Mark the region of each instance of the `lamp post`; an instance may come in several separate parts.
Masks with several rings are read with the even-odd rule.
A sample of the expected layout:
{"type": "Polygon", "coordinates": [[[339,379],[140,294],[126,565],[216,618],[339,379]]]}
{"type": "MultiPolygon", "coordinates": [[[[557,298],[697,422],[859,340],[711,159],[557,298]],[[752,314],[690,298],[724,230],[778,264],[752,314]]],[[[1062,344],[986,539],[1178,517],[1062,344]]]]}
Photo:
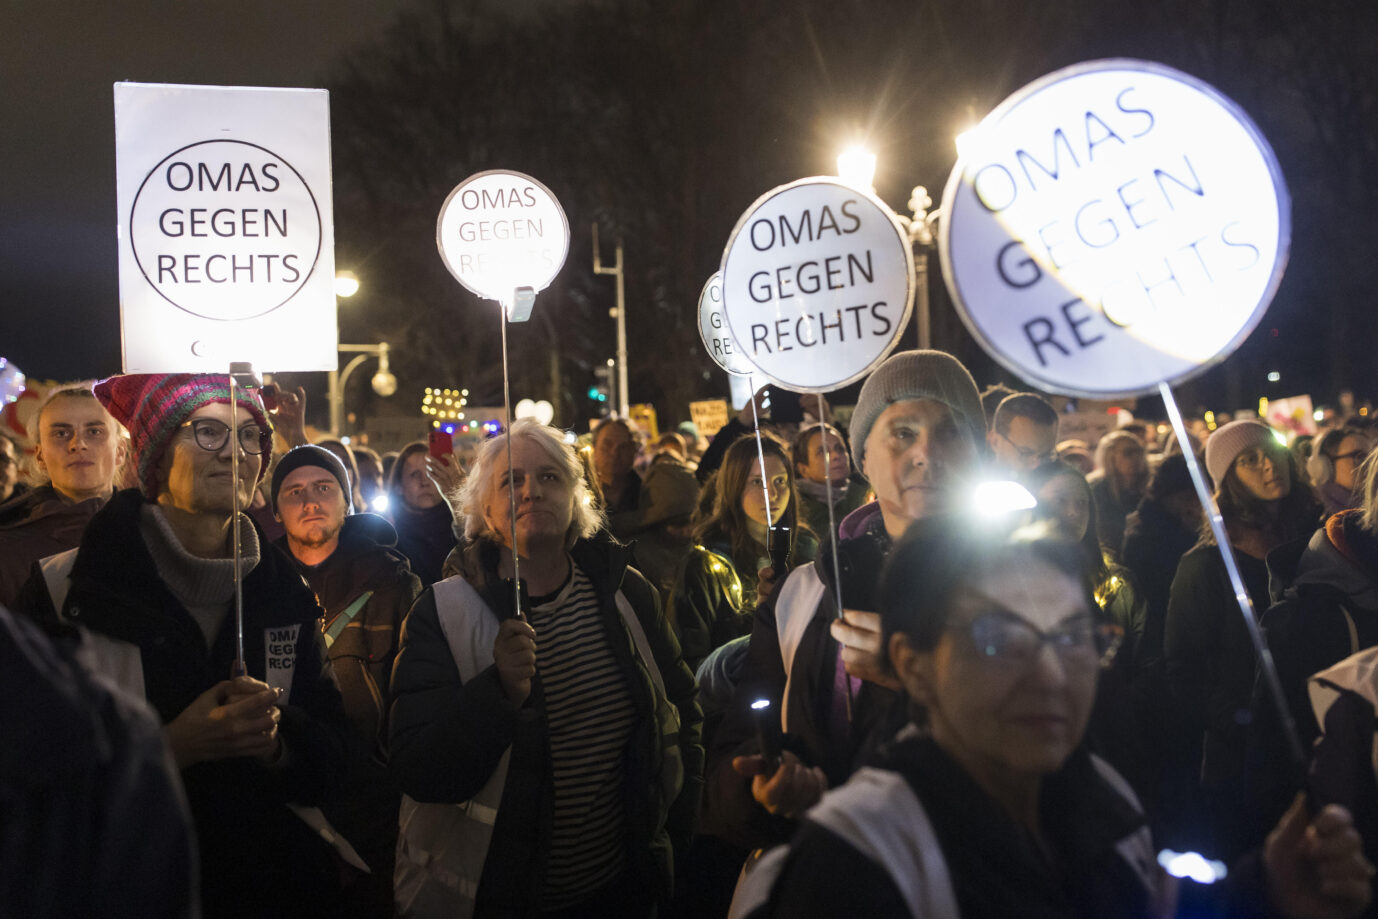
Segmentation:
{"type": "Polygon", "coordinates": [[[332,432],[337,436],[341,435],[344,418],[344,392],[351,374],[370,356],[378,356],[379,366],[371,382],[374,390],[379,396],[388,397],[395,393],[397,386],[396,377],[390,372],[389,361],[390,345],[384,341],[377,344],[339,344],[338,352],[356,354],[341,371],[329,371],[330,424],[332,432]]]}
{"type": "Polygon", "coordinates": [[[612,312],[616,319],[616,339],[617,343],[616,364],[617,373],[616,402],[618,416],[625,419],[629,414],[629,405],[627,379],[627,362],[623,260],[623,248],[620,242],[616,246],[615,264],[611,266],[605,266],[601,261],[599,247],[598,227],[596,223],[592,225],[593,257],[595,274],[610,274],[616,277],[616,296],[617,306],[612,312]]]}
{"type": "MultiPolygon", "coordinates": [[[[930,211],[933,202],[924,186],[917,186],[912,189],[908,206],[912,212],[912,218],[896,214],[897,218],[907,229],[914,258],[914,272],[917,337],[919,349],[931,349],[931,322],[929,292],[929,255],[936,247],[934,229],[941,213],[939,209],[930,211]]],[[[847,184],[874,194],[872,185],[877,161],[875,155],[860,147],[850,147],[837,156],[837,175],[847,184]]]]}

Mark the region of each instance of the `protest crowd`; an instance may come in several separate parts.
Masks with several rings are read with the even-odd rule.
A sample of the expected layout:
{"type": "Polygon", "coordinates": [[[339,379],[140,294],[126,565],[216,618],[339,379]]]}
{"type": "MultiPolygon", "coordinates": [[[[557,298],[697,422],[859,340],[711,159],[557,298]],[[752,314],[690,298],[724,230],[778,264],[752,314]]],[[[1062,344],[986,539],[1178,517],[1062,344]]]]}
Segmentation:
{"type": "Polygon", "coordinates": [[[1367,410],[1329,418],[1315,437],[1272,429],[1258,415],[1192,427],[1192,443],[1126,414],[1096,443],[1061,436],[1064,407],[1039,394],[979,385],[951,354],[926,350],[894,352],[867,377],[852,408],[805,397],[797,421],[758,394],[708,440],[689,423],[655,440],[626,418],[605,418],[580,438],[531,419],[516,420],[461,456],[418,441],[385,456],[348,439],[309,439],[304,391],[231,388],[224,374],[130,374],[49,389],[30,421],[28,442],[0,436],[0,674],[9,724],[26,739],[0,752],[0,916],[665,917],[1373,917],[1378,829],[1378,454],[1367,410]],[[1203,469],[1281,680],[1281,701],[1270,694],[1236,594],[1193,484],[1188,453],[1203,469]],[[991,508],[975,503],[988,482],[1018,482],[1028,502],[991,508]]]}

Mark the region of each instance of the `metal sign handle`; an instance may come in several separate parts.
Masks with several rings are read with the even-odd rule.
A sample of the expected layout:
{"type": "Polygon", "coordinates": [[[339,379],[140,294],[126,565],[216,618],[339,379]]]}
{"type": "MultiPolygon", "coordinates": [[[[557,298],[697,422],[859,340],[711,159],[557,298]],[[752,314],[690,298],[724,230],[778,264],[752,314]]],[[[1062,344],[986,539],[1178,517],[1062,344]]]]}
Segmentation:
{"type": "Polygon", "coordinates": [[[238,431],[238,400],[235,387],[248,388],[259,385],[251,364],[246,362],[231,362],[229,366],[228,385],[231,421],[230,426],[232,503],[231,524],[233,550],[234,600],[236,635],[236,659],[233,672],[234,676],[247,675],[244,640],[241,523],[239,464],[240,442],[238,431]]]}
{"type": "Polygon", "coordinates": [[[1160,382],[1159,390],[1188,467],[1189,474],[1224,562],[1231,586],[1258,659],[1259,668],[1279,717],[1293,763],[1300,775],[1305,775],[1307,759],[1302,747],[1294,720],[1287,704],[1273,658],[1258,623],[1251,599],[1233,553],[1220,511],[1208,489],[1193,447],[1171,388],[1167,382],[1160,382]]]}

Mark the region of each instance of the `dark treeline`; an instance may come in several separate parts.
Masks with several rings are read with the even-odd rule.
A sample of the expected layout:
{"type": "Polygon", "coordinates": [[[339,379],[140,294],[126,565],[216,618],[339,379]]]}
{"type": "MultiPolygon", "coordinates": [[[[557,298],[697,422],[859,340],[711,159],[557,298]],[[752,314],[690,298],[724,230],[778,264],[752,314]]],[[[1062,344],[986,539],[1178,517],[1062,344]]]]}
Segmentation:
{"type": "MultiPolygon", "coordinates": [[[[625,242],[631,394],[673,418],[687,416],[687,400],[725,395],[725,381],[703,352],[696,329],[696,296],[717,265],[734,221],[757,196],[783,181],[833,171],[836,152],[851,139],[865,139],[879,155],[877,191],[902,213],[912,185],[925,184],[936,201],[956,157],[952,138],[1026,81],[1080,60],[1121,55],[1158,60],[1208,80],[1247,109],[1276,149],[1293,195],[1293,253],[1279,297],[1236,357],[1189,386],[1183,401],[1238,408],[1258,396],[1312,392],[1320,402],[1362,372],[1376,342],[1357,311],[1369,301],[1378,267],[1365,252],[1378,231],[1378,184],[1366,180],[1378,135],[1378,68],[1366,59],[1363,43],[1378,30],[1378,10],[1372,4],[1172,0],[1150,5],[1082,0],[1050,5],[997,0],[887,0],[734,4],[665,0],[542,4],[520,16],[475,3],[439,1],[401,16],[377,42],[349,53],[331,78],[338,264],[365,277],[365,294],[341,308],[341,341],[387,338],[396,347],[400,408],[412,405],[424,385],[464,385],[475,405],[501,401],[497,309],[465,292],[446,272],[435,249],[435,218],[448,190],[469,174],[494,167],[527,171],[551,188],[567,211],[573,236],[566,268],[538,301],[533,321],[512,331],[514,397],[551,398],[560,423],[574,424],[594,413],[584,394],[598,365],[614,354],[613,279],[592,274],[590,223],[601,225],[605,263],[619,238],[625,242]],[[1268,389],[1263,375],[1285,357],[1289,378],[1268,389]]],[[[981,380],[1001,376],[964,332],[934,271],[934,342],[968,362],[981,380]]]]}

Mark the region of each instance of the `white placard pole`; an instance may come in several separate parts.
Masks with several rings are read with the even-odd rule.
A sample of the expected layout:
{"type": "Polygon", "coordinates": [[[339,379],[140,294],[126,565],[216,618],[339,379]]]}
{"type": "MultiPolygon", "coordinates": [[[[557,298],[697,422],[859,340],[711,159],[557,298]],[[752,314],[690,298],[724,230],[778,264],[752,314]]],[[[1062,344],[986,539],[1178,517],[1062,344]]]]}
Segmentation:
{"type": "MultiPolygon", "coordinates": [[[[843,608],[840,581],[840,563],[836,547],[838,539],[838,531],[835,515],[832,482],[830,472],[830,455],[825,418],[825,398],[820,392],[817,396],[820,433],[820,441],[823,445],[825,473],[825,496],[828,507],[829,534],[833,542],[832,563],[835,588],[835,596],[839,619],[843,617],[843,608]]],[[[854,702],[850,677],[845,681],[847,718],[850,724],[853,717],[854,702]]]]}
{"type": "Polygon", "coordinates": [[[259,385],[251,365],[243,362],[234,362],[229,365],[227,376],[231,418],[229,436],[230,440],[232,493],[231,532],[233,544],[234,599],[236,635],[236,661],[234,667],[234,676],[247,675],[247,666],[244,651],[243,585],[242,570],[241,523],[239,465],[240,446],[236,389],[237,382],[244,388],[259,385]]]}
{"type": "Polygon", "coordinates": [[[569,227],[565,213],[550,190],[530,176],[511,171],[491,170],[471,175],[452,190],[442,206],[437,222],[437,247],[448,270],[465,287],[482,298],[498,301],[500,308],[503,390],[506,416],[509,505],[513,567],[514,608],[518,617],[525,620],[519,566],[516,496],[512,480],[512,409],[507,334],[508,323],[529,320],[536,292],[548,286],[562,266],[568,253],[569,227]]]}
{"type": "Polygon", "coordinates": [[[1219,508],[1210,492],[1197,460],[1191,437],[1187,430],[1170,385],[1165,382],[1159,384],[1159,390],[1184,457],[1197,496],[1206,515],[1227,571],[1230,583],[1259,662],[1259,668],[1280,718],[1293,762],[1304,770],[1307,760],[1270,651],[1260,628],[1250,595],[1239,570],[1219,508]]]}
{"type": "MultiPolygon", "coordinates": [[[[769,540],[771,531],[773,527],[773,515],[771,511],[769,482],[765,464],[759,418],[757,412],[756,400],[753,392],[753,396],[750,402],[752,408],[753,428],[762,480],[767,521],[767,552],[769,553],[769,540]]],[[[753,382],[751,373],[746,375],[749,383],[753,382]]]]}

